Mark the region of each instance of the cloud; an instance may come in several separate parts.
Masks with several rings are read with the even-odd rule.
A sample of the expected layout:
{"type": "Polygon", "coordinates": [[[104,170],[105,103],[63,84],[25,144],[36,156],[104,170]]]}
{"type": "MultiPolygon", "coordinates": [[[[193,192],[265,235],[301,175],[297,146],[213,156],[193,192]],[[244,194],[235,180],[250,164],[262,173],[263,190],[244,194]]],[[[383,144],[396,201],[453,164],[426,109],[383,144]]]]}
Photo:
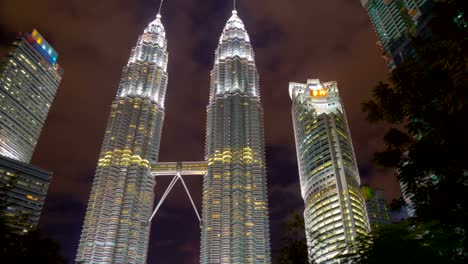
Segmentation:
{"type": "MultiPolygon", "coordinates": [[[[0,1],[0,36],[9,35],[8,43],[14,38],[13,33],[37,28],[59,53],[59,62],[66,71],[33,159],[33,163],[55,172],[42,220],[48,234],[59,239],[65,253],[70,259],[74,257],[91,184],[111,102],[115,96],[122,68],[125,64],[138,35],[155,16],[160,2],[155,0],[126,1],[122,0],[41,0],[0,1]]],[[[366,179],[374,185],[386,187],[391,196],[399,194],[391,172],[379,170],[372,163],[372,152],[382,147],[381,139],[385,127],[368,125],[359,103],[370,97],[370,91],[375,83],[386,78],[387,71],[365,12],[358,1],[340,0],[317,1],[303,0],[251,0],[239,2],[239,15],[244,21],[253,43],[260,78],[266,140],[270,207],[273,239],[276,235],[277,225],[292,208],[301,208],[302,200],[299,187],[288,88],[289,81],[305,82],[307,78],[319,78],[325,81],[337,80],[346,109],[359,165],[365,169],[366,179]]],[[[160,155],[160,161],[200,160],[204,158],[206,107],[208,102],[210,73],[219,36],[230,13],[231,4],[227,1],[211,0],[200,1],[188,0],[172,0],[165,3],[163,11],[163,21],[166,28],[170,55],[169,62],[169,81],[166,104],[166,113],[160,155]]],[[[193,212],[183,190],[177,189],[161,210],[162,215],[153,226],[149,263],[158,259],[158,263],[197,263],[200,231],[194,219],[193,212]],[[163,247],[164,241],[177,241],[163,247]]],[[[201,181],[193,179],[190,183],[199,206],[201,197],[201,181]]],[[[5,53],[5,42],[0,42],[0,55],[5,53]]]]}

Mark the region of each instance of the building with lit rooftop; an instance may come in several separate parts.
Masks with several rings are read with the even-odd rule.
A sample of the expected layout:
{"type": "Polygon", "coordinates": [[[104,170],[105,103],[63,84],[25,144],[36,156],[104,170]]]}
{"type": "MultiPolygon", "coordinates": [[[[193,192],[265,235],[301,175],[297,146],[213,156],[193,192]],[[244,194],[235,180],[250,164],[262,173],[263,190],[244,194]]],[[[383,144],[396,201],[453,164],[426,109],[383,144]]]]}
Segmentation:
{"type": "Polygon", "coordinates": [[[263,111],[260,99],[259,78],[254,59],[254,55],[249,36],[242,21],[234,10],[223,30],[215,55],[214,67],[211,73],[211,84],[209,104],[207,108],[207,123],[205,157],[208,162],[207,173],[204,178],[202,215],[201,264],[228,263],[271,264],[268,212],[266,172],[263,126],[263,111]]]}
{"type": "Polygon", "coordinates": [[[165,108],[164,103],[168,78],[167,69],[168,57],[166,35],[159,12],[154,20],[150,23],[139,37],[136,45],[132,50],[128,63],[123,70],[116,97],[112,104],[97,167],[94,178],[76,258],[76,263],[126,263],[141,264],[146,263],[150,229],[149,221],[153,207],[155,179],[150,172],[150,167],[157,162],[165,108]]]}
{"type": "Polygon", "coordinates": [[[61,79],[63,75],[63,71],[57,62],[58,54],[54,49],[36,29],[30,33],[20,33],[10,49],[7,56],[0,62],[0,202],[2,215],[10,226],[19,233],[25,233],[37,226],[50,182],[52,173],[29,164],[61,79]]]}
{"type": "Polygon", "coordinates": [[[0,65],[0,155],[29,164],[40,135],[63,74],[63,71],[57,63],[58,54],[36,29],[31,33],[20,33],[10,50],[7,57],[0,65]]]}
{"type": "Polygon", "coordinates": [[[289,83],[289,91],[292,102],[292,113],[302,197],[305,203],[304,217],[308,248],[309,260],[315,263],[347,263],[345,259],[339,257],[350,252],[350,244],[354,242],[357,236],[367,234],[370,230],[364,199],[360,192],[360,179],[348,125],[336,82],[329,82],[323,83],[316,79],[312,79],[304,83],[289,83]]]}

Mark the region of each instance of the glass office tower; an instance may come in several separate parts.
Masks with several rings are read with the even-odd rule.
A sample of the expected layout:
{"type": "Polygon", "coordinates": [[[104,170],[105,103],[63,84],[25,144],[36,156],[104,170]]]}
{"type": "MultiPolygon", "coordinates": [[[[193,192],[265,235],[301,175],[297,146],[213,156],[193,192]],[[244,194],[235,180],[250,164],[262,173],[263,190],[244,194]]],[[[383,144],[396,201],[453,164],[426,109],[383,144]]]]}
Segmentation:
{"type": "Polygon", "coordinates": [[[305,84],[297,83],[290,83],[289,90],[292,101],[292,112],[302,195],[305,203],[304,215],[309,255],[309,259],[319,263],[342,263],[335,258],[340,255],[349,252],[349,246],[359,234],[367,234],[370,229],[366,212],[364,199],[359,191],[360,179],[357,167],[348,125],[336,82],[322,83],[318,80],[312,79],[305,84]]]}
{"type": "Polygon", "coordinates": [[[383,57],[386,61],[389,67],[392,69],[403,61],[405,57],[414,56],[414,51],[411,45],[411,36],[427,33],[426,25],[430,15],[430,11],[432,0],[361,0],[362,5],[366,10],[370,18],[378,37],[383,53],[383,57]]]}
{"type": "Polygon", "coordinates": [[[7,57],[0,66],[0,155],[29,164],[56,92],[64,72],[57,63],[58,54],[40,34],[36,29],[31,33],[20,33],[9,52],[7,57]]]}
{"type": "Polygon", "coordinates": [[[248,34],[236,11],[234,10],[223,31],[216,51],[214,68],[211,73],[211,81],[210,100],[207,111],[206,149],[205,156],[208,161],[208,171],[204,178],[203,197],[203,221],[201,247],[201,264],[221,263],[225,264],[244,263],[266,264],[271,263],[270,250],[265,159],[264,152],[263,115],[259,92],[259,78],[254,59],[254,55],[248,34]]]}
{"type": "Polygon", "coordinates": [[[361,192],[365,200],[368,217],[370,226],[373,231],[380,227],[384,225],[390,224],[391,222],[389,211],[384,196],[384,191],[380,189],[373,188],[368,186],[361,187],[361,192]]]}
{"type": "Polygon", "coordinates": [[[20,33],[9,51],[7,57],[0,63],[0,190],[1,212],[10,226],[19,233],[25,233],[38,225],[40,216],[51,179],[52,173],[28,164],[32,156],[63,74],[63,71],[57,62],[58,54],[37,30],[33,30],[32,33],[20,33]]]}
{"type": "Polygon", "coordinates": [[[155,184],[154,178],[150,174],[150,166],[157,162],[164,114],[164,102],[168,78],[167,71],[168,54],[164,28],[161,22],[161,16],[158,14],[155,20],[148,25],[132,50],[128,64],[124,67],[117,95],[112,104],[102,147],[89,201],[76,259],[78,263],[146,263],[150,227],[148,223],[151,215],[154,197],[153,189],[155,184]]]}
{"type": "Polygon", "coordinates": [[[0,156],[0,210],[1,210],[7,225],[11,227],[18,234],[26,233],[38,225],[40,217],[52,176],[52,173],[34,166],[20,162],[15,160],[0,156]]]}

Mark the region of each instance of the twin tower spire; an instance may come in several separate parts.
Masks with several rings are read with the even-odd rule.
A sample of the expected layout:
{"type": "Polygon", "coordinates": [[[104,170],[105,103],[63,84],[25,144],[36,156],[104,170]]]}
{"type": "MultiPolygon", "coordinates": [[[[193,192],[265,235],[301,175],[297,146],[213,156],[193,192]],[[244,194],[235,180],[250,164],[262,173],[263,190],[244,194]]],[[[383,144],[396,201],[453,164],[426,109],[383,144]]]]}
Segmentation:
{"type": "MultiPolygon", "coordinates": [[[[207,111],[205,154],[206,173],[203,180],[202,222],[200,264],[224,263],[271,264],[270,247],[263,122],[263,111],[260,99],[259,78],[249,37],[242,20],[238,17],[234,0],[232,15],[227,22],[220,38],[211,75],[210,99],[207,111]]],[[[76,259],[76,263],[99,263],[104,264],[119,263],[146,264],[151,215],[154,205],[154,188],[158,192],[157,182],[150,172],[157,165],[165,110],[164,106],[168,79],[168,57],[166,33],[161,20],[162,0],[155,20],[151,22],[139,37],[123,70],[116,98],[112,103],[109,117],[90,196],[76,259]]]]}

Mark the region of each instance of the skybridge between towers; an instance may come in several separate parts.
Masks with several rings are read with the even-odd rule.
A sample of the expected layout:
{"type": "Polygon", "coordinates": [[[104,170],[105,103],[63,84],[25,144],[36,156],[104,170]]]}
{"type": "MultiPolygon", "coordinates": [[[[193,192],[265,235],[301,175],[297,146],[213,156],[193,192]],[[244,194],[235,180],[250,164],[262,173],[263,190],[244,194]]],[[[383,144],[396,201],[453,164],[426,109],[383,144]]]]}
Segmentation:
{"type": "Polygon", "coordinates": [[[199,221],[201,227],[201,218],[197,208],[195,204],[188,188],[184,180],[183,176],[192,175],[204,176],[207,172],[208,166],[208,162],[204,161],[197,161],[193,162],[161,162],[157,163],[152,167],[150,172],[153,177],[173,177],[169,185],[158,203],[155,208],[148,222],[149,222],[153,219],[170,192],[177,182],[181,181],[187,194],[189,198],[196,215],[199,221]]]}

